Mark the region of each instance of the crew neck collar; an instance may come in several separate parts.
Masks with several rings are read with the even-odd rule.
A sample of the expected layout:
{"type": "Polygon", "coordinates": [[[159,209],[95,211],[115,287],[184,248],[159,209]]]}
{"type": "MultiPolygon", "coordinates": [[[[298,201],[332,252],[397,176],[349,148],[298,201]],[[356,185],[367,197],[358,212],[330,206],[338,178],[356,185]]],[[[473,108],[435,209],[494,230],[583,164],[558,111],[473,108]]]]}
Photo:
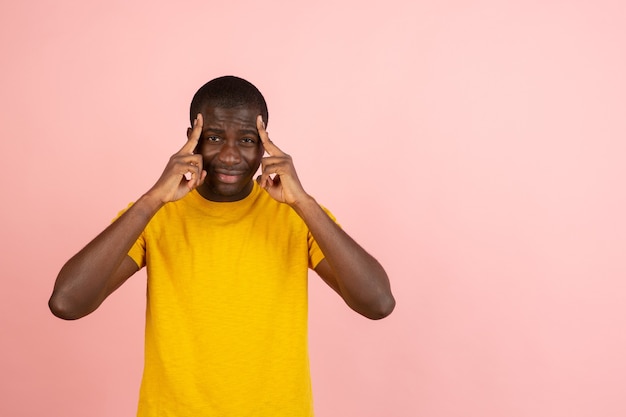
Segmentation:
{"type": "Polygon", "coordinates": [[[212,210],[221,209],[232,210],[241,207],[246,207],[252,204],[256,199],[261,191],[261,188],[256,181],[253,181],[253,188],[247,196],[240,200],[228,202],[215,201],[206,199],[199,193],[197,189],[192,190],[190,194],[194,201],[202,206],[211,208],[212,210]]]}

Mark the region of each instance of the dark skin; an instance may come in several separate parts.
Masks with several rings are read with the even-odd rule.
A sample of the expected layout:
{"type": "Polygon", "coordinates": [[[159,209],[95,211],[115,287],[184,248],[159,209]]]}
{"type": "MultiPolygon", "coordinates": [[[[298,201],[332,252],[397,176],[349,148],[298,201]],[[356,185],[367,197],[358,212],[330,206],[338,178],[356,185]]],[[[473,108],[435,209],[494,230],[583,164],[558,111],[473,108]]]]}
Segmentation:
{"type": "Polygon", "coordinates": [[[291,157],[278,148],[269,138],[258,109],[248,105],[228,109],[205,107],[188,130],[186,144],[171,157],[158,181],[121,216],[65,264],[58,275],[49,304],[51,311],[60,318],[76,319],[91,313],[114,291],[139,269],[127,253],[155,213],[167,203],[180,199],[196,187],[204,198],[214,201],[238,201],[251,193],[253,177],[260,164],[263,172],[257,181],[276,200],[292,207],[307,225],[326,257],[315,267],[316,273],[343,298],[352,309],[368,318],[379,319],[388,316],[395,306],[387,275],[381,265],[328,217],[312,196],[306,193],[299,180],[291,157]]]}
{"type": "MultiPolygon", "coordinates": [[[[203,112],[205,116],[198,151],[202,156],[203,164],[207,172],[206,180],[198,186],[198,192],[205,198],[212,201],[236,201],[244,198],[252,191],[252,180],[261,162],[264,150],[256,124],[257,109],[247,107],[225,108],[206,107],[203,112]]],[[[189,127],[188,132],[188,138],[192,136],[193,132],[189,127]]]]}

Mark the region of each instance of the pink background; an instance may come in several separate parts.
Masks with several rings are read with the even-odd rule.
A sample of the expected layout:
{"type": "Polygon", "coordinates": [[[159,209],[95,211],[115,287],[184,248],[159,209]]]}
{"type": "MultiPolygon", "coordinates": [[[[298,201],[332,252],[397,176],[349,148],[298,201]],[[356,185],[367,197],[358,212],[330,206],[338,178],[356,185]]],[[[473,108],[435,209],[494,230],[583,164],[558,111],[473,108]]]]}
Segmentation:
{"type": "Polygon", "coordinates": [[[399,306],[390,318],[377,323],[355,316],[318,278],[311,281],[310,341],[317,416],[482,416],[626,416],[626,195],[624,188],[626,145],[626,7],[622,1],[383,1],[375,5],[339,0],[302,3],[282,1],[178,1],[41,1],[1,3],[0,10],[0,107],[2,283],[0,294],[0,416],[134,416],[141,373],[145,274],[139,273],[91,316],[72,323],[53,318],[45,304],[62,263],[107,225],[112,217],[154,183],[169,156],[184,143],[190,97],[207,79],[230,73],[248,78],[263,91],[270,105],[269,131],[275,143],[293,156],[305,188],[336,214],[345,228],[387,267],[399,306]]]}

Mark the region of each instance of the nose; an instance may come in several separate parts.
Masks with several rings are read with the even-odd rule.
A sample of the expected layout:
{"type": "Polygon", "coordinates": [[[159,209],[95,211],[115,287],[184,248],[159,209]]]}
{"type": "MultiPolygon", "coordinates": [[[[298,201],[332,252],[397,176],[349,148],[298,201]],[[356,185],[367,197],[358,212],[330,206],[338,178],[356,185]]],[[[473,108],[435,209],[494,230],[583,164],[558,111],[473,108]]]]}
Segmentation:
{"type": "Polygon", "coordinates": [[[222,146],[218,155],[219,161],[226,165],[235,165],[241,162],[241,154],[237,146],[233,144],[226,142],[222,146]]]}

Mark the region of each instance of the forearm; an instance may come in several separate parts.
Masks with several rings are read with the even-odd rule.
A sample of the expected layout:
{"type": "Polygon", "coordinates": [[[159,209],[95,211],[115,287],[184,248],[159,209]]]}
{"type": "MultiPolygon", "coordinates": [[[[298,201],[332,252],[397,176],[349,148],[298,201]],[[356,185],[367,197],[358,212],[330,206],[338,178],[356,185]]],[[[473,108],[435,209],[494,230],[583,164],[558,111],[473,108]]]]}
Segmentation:
{"type": "Polygon", "coordinates": [[[65,264],[58,275],[49,304],[51,311],[59,317],[69,319],[79,318],[95,310],[109,294],[116,289],[137,270],[137,265],[126,255],[150,220],[162,206],[169,202],[178,200],[203,183],[207,173],[202,167],[202,155],[194,154],[194,150],[197,146],[202,130],[203,123],[202,116],[198,114],[192,127],[188,132],[188,140],[178,152],[171,156],[162,174],[153,187],[141,197],[119,218],[65,264]]]}
{"type": "MultiPolygon", "coordinates": [[[[118,271],[129,250],[142,232],[150,220],[163,204],[146,193],[121,216],[68,261],[59,272],[49,304],[52,311],[55,315],[64,318],[79,318],[95,310],[109,294],[115,290],[128,276],[120,275],[118,271]]],[[[129,275],[135,271],[130,271],[125,275],[129,275]]]]}
{"type": "Polygon", "coordinates": [[[292,206],[305,222],[323,253],[328,266],[332,269],[332,276],[335,282],[335,288],[349,306],[364,316],[371,318],[381,318],[390,314],[396,304],[391,292],[389,280],[385,271],[379,262],[369,254],[328,216],[311,196],[292,206]]]}

